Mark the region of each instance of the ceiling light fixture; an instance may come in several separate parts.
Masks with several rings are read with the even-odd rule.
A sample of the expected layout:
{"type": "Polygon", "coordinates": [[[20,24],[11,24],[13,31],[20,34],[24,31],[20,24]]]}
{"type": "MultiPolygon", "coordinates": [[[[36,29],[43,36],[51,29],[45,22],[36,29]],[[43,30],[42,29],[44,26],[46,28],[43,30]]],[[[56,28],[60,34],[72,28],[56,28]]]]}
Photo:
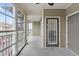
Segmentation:
{"type": "Polygon", "coordinates": [[[37,3],[35,4],[39,4],[41,3],[37,3]]]}
{"type": "Polygon", "coordinates": [[[53,6],[55,4],[53,3],[47,3],[51,6],[53,6]]]}
{"type": "MultiPolygon", "coordinates": [[[[53,3],[48,3],[49,6],[53,6],[55,4],[53,3]]],[[[39,4],[41,3],[37,3],[35,4],[39,4]]]]}

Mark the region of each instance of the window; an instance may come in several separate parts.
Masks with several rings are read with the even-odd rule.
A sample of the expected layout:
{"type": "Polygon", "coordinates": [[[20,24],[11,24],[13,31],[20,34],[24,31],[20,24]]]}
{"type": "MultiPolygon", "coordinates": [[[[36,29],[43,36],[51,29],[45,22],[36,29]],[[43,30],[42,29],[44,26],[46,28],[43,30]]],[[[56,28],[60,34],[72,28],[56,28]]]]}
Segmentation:
{"type": "Polygon", "coordinates": [[[5,29],[5,15],[0,13],[0,31],[4,31],[5,29]]]}
{"type": "Polygon", "coordinates": [[[23,26],[24,28],[24,15],[19,11],[17,11],[17,15],[18,13],[17,18],[17,25],[18,29],[17,27],[18,31],[20,31],[24,30],[23,26]]]}
{"type": "Polygon", "coordinates": [[[5,4],[4,3],[0,3],[0,11],[1,13],[5,13],[5,4]]]}
{"type": "Polygon", "coordinates": [[[7,4],[6,2],[5,6],[6,4],[5,9],[6,14],[12,17],[15,17],[15,7],[11,4],[7,4]]]}
{"type": "Polygon", "coordinates": [[[29,22],[29,36],[32,35],[32,22],[29,22]]]}
{"type": "Polygon", "coordinates": [[[18,36],[18,42],[19,40],[18,45],[18,50],[20,50],[24,44],[24,40],[25,42],[24,38],[25,40],[24,29],[24,23],[25,25],[24,20],[24,16],[18,9],[17,12],[17,24],[18,36]]]}
{"type": "Polygon", "coordinates": [[[6,46],[6,33],[0,33],[0,50],[4,49],[6,46]]]}
{"type": "Polygon", "coordinates": [[[18,49],[19,52],[25,43],[25,33],[24,28],[25,24],[24,21],[24,17],[23,13],[22,13],[14,7],[12,4],[6,3],[2,4],[4,3],[0,3],[0,56],[11,56],[16,54],[16,52],[18,49]],[[15,14],[15,9],[16,9],[16,13],[15,14]],[[17,48],[17,50],[15,49],[17,48]]]}
{"type": "Polygon", "coordinates": [[[5,30],[9,31],[10,30],[15,30],[16,26],[15,28],[15,19],[8,16],[6,16],[6,23],[5,30]]]}
{"type": "MultiPolygon", "coordinates": [[[[13,50],[11,45],[14,44],[17,41],[15,40],[15,33],[17,32],[15,30],[17,29],[15,28],[15,19],[14,16],[16,15],[14,14],[15,10],[14,10],[14,6],[12,6],[11,4],[6,4],[6,3],[4,4],[3,3],[0,3],[0,51],[2,51],[2,52],[0,52],[0,55],[2,55],[2,56],[7,56],[7,55],[9,56],[12,55],[13,53],[12,51],[15,51],[13,50]],[[14,30],[13,32],[12,30],[14,30]],[[11,47],[9,47],[10,45],[11,47]],[[9,48],[8,48],[9,47],[9,48]],[[6,48],[7,48],[7,49],[6,48]],[[5,50],[4,49],[5,49],[5,50]]],[[[14,47],[15,48],[15,47],[14,47]]]]}

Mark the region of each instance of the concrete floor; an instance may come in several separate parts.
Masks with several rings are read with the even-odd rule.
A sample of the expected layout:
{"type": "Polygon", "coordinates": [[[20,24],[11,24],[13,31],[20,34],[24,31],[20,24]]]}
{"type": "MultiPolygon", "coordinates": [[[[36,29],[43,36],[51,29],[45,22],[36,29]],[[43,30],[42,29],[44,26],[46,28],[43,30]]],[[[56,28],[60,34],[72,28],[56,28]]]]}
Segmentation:
{"type": "Polygon", "coordinates": [[[19,56],[74,56],[68,49],[64,48],[53,47],[41,48],[41,41],[39,37],[28,37],[28,43],[22,51],[19,56]]]}

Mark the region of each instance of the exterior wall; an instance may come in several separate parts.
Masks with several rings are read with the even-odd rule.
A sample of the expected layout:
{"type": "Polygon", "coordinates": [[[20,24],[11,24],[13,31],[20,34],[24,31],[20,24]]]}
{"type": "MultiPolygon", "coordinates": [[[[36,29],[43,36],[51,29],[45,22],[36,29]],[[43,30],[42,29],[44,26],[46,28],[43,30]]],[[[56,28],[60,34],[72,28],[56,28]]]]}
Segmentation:
{"type": "Polygon", "coordinates": [[[32,35],[35,36],[40,36],[40,22],[33,22],[32,25],[32,35]]]}
{"type": "MultiPolygon", "coordinates": [[[[44,9],[44,18],[47,16],[59,16],[60,18],[60,47],[66,47],[66,22],[65,18],[66,20],[65,14],[65,10],[63,9],[44,9]]],[[[44,26],[43,30],[44,30],[43,34],[44,33],[43,37],[44,36],[43,40],[44,38],[44,45],[46,41],[45,42],[46,38],[46,34],[45,36],[46,33],[45,28],[45,19],[42,20],[44,20],[43,24],[44,26]]]]}
{"type": "MultiPolygon", "coordinates": [[[[78,33],[79,31],[78,31],[78,26],[79,26],[78,16],[76,19],[74,18],[74,19],[72,19],[72,21],[71,20],[69,20],[70,21],[69,24],[72,23],[72,25],[74,25],[74,26],[72,26],[73,29],[71,29],[75,31],[74,34],[69,33],[71,34],[71,37],[68,35],[70,37],[68,40],[68,48],[70,49],[76,53],[79,54],[79,48],[78,45],[79,45],[78,33]],[[73,23],[73,21],[75,22],[73,23]],[[75,19],[75,21],[74,20],[75,19]],[[72,36],[74,36],[72,37],[72,36]],[[75,24],[75,25],[74,24],[75,24]],[[74,27],[74,28],[73,27],[74,27]],[[78,31],[78,32],[77,31],[78,31]],[[72,38],[72,39],[71,39],[72,38]]],[[[77,11],[79,11],[79,4],[77,3],[72,4],[69,8],[66,9],[66,16],[77,11]]],[[[71,31],[70,31],[71,32],[71,31]]],[[[72,33],[73,33],[73,32],[72,33]]]]}

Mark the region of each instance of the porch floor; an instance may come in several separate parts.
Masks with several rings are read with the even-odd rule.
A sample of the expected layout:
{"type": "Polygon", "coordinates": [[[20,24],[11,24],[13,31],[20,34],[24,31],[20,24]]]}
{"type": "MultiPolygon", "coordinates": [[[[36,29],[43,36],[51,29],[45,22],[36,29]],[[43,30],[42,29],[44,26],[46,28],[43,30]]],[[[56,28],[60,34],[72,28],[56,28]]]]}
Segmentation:
{"type": "Polygon", "coordinates": [[[65,48],[51,47],[41,48],[41,39],[38,37],[28,37],[28,43],[19,55],[20,56],[74,56],[74,54],[72,54],[69,50],[65,48]]]}

